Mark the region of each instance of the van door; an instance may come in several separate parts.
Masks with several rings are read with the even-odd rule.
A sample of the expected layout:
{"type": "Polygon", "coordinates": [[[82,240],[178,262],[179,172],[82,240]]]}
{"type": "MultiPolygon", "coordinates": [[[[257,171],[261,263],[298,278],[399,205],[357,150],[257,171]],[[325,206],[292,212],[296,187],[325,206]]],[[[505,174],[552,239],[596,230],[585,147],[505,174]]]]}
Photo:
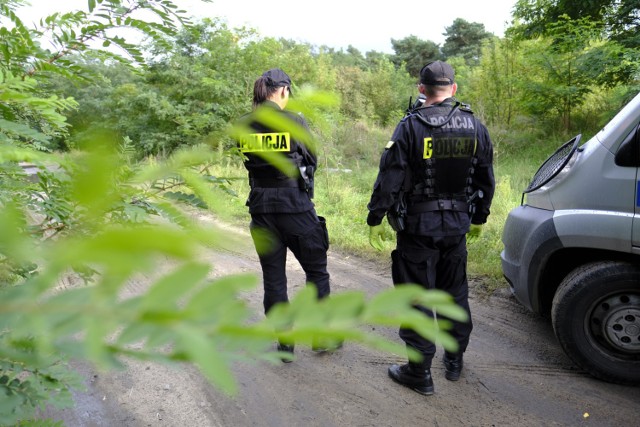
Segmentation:
{"type": "Polygon", "coordinates": [[[632,248],[633,252],[640,253],[640,177],[638,173],[640,169],[636,168],[636,187],[635,208],[635,212],[633,221],[632,236],[632,248]]]}
{"type": "Polygon", "coordinates": [[[620,146],[615,156],[615,161],[616,165],[624,167],[635,167],[635,181],[636,187],[634,205],[635,206],[632,230],[632,251],[640,254],[640,124],[638,124],[630,134],[625,139],[620,146]]]}

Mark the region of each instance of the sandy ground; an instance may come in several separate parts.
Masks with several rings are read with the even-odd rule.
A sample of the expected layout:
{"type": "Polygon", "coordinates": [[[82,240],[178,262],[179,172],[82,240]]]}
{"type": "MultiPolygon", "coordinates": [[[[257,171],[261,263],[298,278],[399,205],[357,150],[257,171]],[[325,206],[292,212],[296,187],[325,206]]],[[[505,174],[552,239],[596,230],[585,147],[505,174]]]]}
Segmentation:
{"type": "MultiPolygon", "coordinates": [[[[405,362],[405,356],[382,353],[351,343],[332,354],[317,354],[304,347],[296,347],[296,360],[291,364],[239,363],[233,368],[241,391],[234,397],[226,396],[214,388],[191,366],[171,367],[149,363],[131,362],[125,370],[102,373],[85,364],[76,365],[86,379],[87,391],[75,393],[75,408],[59,411],[47,411],[44,415],[63,421],[68,426],[325,426],[627,426],[640,425],[640,388],[609,384],[592,378],[574,367],[558,346],[548,321],[525,311],[505,289],[486,297],[481,291],[482,283],[471,281],[471,307],[475,326],[465,358],[465,368],[459,382],[445,381],[440,350],[432,369],[436,391],[433,396],[422,396],[391,381],[386,374],[389,364],[405,362]]],[[[329,263],[333,292],[360,290],[372,295],[392,286],[389,265],[382,265],[331,252],[329,263]]],[[[205,255],[215,268],[215,275],[261,271],[247,234],[244,243],[231,252],[211,251],[205,255]]],[[[291,295],[300,289],[304,281],[302,271],[290,255],[289,272],[291,295]]],[[[245,296],[257,313],[261,313],[261,288],[245,296]]],[[[400,342],[396,330],[378,329],[378,333],[400,342]]],[[[144,291],[145,280],[130,283],[130,292],[144,291]]]]}

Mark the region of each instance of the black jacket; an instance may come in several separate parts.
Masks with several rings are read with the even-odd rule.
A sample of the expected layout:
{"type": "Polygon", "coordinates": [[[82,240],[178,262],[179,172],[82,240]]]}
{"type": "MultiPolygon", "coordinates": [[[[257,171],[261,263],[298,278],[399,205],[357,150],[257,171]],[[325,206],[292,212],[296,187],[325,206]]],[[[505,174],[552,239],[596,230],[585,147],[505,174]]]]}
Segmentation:
{"type": "Polygon", "coordinates": [[[310,167],[315,170],[317,163],[316,155],[309,149],[312,141],[308,125],[302,115],[283,110],[276,104],[267,100],[258,108],[268,111],[270,117],[258,118],[259,112],[254,111],[239,119],[238,124],[246,130],[237,136],[239,148],[245,157],[244,164],[249,174],[251,190],[246,204],[251,214],[280,213],[298,213],[308,211],[314,207],[308,192],[305,188],[299,171],[299,167],[310,167]],[[283,155],[296,173],[293,177],[287,175],[264,157],[274,155],[281,160],[283,155]],[[263,121],[269,121],[271,125],[265,125],[263,121]],[[275,123],[271,122],[275,117],[275,123]]]}
{"type": "MultiPolygon", "coordinates": [[[[408,195],[409,205],[418,198],[411,193],[419,184],[424,174],[425,139],[434,134],[434,128],[429,126],[425,118],[431,110],[451,111],[456,102],[454,98],[449,98],[442,103],[420,108],[403,118],[396,128],[380,159],[380,167],[368,208],[367,224],[372,226],[380,224],[385,215],[397,200],[404,183],[406,173],[410,174],[410,182],[408,195]]],[[[493,147],[486,127],[473,117],[472,113],[466,107],[454,112],[453,120],[435,132],[452,132],[461,135],[473,135],[477,144],[475,148],[476,162],[468,194],[481,190],[484,198],[475,200],[476,209],[474,214],[452,210],[438,210],[425,212],[411,213],[407,216],[405,232],[416,235],[435,236],[447,236],[465,234],[469,229],[469,223],[484,224],[490,212],[490,207],[495,189],[495,182],[492,163],[493,159],[493,147]]],[[[469,168],[465,166],[464,170],[456,171],[465,175],[469,168]]]]}

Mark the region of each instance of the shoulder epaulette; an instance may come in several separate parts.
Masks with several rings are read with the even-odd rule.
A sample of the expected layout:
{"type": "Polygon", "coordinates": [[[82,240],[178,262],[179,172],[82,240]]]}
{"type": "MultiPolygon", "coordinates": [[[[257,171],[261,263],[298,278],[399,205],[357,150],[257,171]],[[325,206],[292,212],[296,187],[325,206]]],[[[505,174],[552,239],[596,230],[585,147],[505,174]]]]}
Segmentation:
{"type": "Polygon", "coordinates": [[[460,107],[460,110],[473,114],[473,112],[469,104],[461,103],[459,109],[460,107]]]}

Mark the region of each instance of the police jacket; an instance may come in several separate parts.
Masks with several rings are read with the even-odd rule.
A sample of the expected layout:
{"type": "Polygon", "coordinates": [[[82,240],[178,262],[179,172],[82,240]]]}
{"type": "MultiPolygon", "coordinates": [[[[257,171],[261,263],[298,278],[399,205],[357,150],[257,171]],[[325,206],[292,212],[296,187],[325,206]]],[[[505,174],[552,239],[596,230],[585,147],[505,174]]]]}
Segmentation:
{"type": "Polygon", "coordinates": [[[237,136],[239,149],[244,156],[244,165],[248,171],[251,190],[246,204],[251,214],[279,213],[298,213],[307,211],[314,208],[309,191],[310,179],[316,167],[317,161],[316,157],[302,141],[311,141],[311,134],[303,116],[283,110],[276,104],[266,100],[259,108],[265,114],[255,111],[244,116],[238,121],[241,131],[237,136]],[[284,160],[291,166],[295,176],[289,176],[273,165],[284,160]],[[263,124],[268,121],[270,125],[263,124]]]}
{"type": "Polygon", "coordinates": [[[493,147],[486,127],[476,119],[470,109],[450,97],[440,103],[415,109],[402,119],[395,130],[381,157],[379,171],[368,206],[369,212],[367,223],[371,226],[380,224],[386,214],[402,196],[407,208],[405,232],[416,235],[433,236],[450,236],[468,233],[470,223],[484,224],[488,216],[495,188],[495,182],[492,163],[493,147]]]}

